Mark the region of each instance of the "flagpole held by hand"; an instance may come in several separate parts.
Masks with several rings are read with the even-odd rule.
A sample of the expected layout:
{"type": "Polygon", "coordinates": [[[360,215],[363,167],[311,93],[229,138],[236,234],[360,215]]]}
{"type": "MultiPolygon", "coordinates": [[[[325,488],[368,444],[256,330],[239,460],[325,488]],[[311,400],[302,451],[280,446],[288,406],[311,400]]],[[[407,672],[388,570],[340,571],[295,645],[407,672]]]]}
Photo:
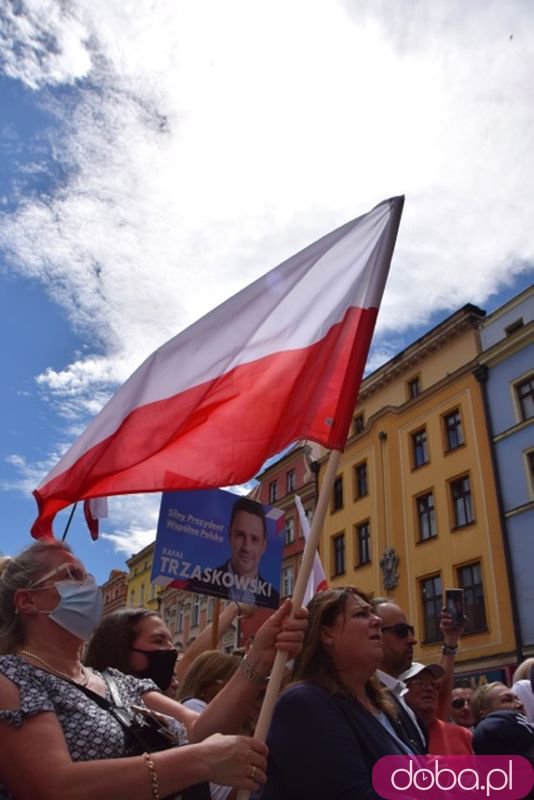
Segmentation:
{"type": "MultiPolygon", "coordinates": [[[[329,457],[323,483],[320,490],[317,504],[313,518],[310,533],[305,545],[302,561],[294,588],[292,616],[295,610],[301,606],[312,569],[315,555],[320,541],[320,536],[340,461],[341,451],[337,450],[332,450],[329,457]]],[[[265,741],[266,739],[276,700],[278,696],[284,675],[287,658],[287,653],[277,652],[254,734],[254,738],[265,741]]],[[[237,796],[237,800],[248,800],[251,793],[247,790],[240,790],[237,796]]]]}

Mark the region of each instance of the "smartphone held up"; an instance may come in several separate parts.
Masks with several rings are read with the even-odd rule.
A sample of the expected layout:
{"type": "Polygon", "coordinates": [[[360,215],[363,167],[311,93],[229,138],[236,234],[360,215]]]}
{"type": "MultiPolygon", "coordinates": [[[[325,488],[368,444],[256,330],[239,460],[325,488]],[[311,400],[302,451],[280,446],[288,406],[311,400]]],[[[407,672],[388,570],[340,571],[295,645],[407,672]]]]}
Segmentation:
{"type": "Polygon", "coordinates": [[[460,627],[464,625],[465,619],[464,593],[463,589],[445,589],[445,606],[447,611],[450,615],[455,626],[460,627]]]}

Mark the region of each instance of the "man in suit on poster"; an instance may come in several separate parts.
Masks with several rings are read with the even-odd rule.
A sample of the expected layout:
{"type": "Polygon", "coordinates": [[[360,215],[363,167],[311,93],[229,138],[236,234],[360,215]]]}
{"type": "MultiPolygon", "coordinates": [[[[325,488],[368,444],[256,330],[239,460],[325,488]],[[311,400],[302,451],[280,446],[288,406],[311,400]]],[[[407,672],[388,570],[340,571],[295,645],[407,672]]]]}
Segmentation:
{"type": "Polygon", "coordinates": [[[271,608],[277,608],[279,604],[279,593],[272,584],[261,575],[259,567],[260,561],[268,546],[267,525],[265,511],[262,504],[247,497],[239,497],[232,506],[229,525],[229,533],[230,555],[224,564],[209,570],[209,579],[192,579],[185,588],[199,592],[205,591],[210,588],[209,592],[245,604],[271,608]]]}

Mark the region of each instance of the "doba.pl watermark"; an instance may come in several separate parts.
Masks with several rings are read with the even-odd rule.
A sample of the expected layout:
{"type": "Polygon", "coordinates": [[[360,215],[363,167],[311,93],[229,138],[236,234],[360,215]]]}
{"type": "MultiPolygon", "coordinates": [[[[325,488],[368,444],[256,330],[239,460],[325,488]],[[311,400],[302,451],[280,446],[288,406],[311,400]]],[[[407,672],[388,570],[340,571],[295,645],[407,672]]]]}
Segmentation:
{"type": "Polygon", "coordinates": [[[373,789],[386,800],[466,800],[521,800],[531,791],[534,781],[534,771],[529,761],[520,756],[444,756],[429,755],[425,756],[384,756],[374,766],[372,775],[373,789]]]}

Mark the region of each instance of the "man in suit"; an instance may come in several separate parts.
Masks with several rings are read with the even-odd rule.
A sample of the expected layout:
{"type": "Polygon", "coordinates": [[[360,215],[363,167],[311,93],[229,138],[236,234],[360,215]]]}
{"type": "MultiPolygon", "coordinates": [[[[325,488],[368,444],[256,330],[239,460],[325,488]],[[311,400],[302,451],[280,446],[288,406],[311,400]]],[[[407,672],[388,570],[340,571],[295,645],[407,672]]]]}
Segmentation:
{"type": "MultiPolygon", "coordinates": [[[[410,624],[402,608],[390,598],[378,598],[372,600],[375,612],[382,618],[383,659],[381,669],[377,671],[379,678],[389,691],[401,710],[401,720],[409,731],[415,750],[418,746],[425,753],[428,745],[428,734],[425,724],[416,714],[406,701],[407,686],[400,676],[410,668],[413,662],[414,648],[417,643],[414,626],[410,624]]],[[[439,694],[438,717],[444,719],[448,718],[456,652],[459,638],[463,630],[463,625],[455,625],[447,609],[443,607],[441,612],[440,629],[443,636],[442,655],[440,665],[444,671],[440,683],[439,694]]]]}
{"type": "Polygon", "coordinates": [[[230,558],[219,569],[234,576],[234,584],[229,590],[228,595],[229,599],[253,605],[277,607],[279,602],[279,594],[270,583],[261,576],[259,569],[260,561],[267,548],[267,527],[264,508],[262,504],[245,497],[241,497],[233,504],[229,526],[229,540],[231,551],[230,558]]]}
{"type": "Polygon", "coordinates": [[[400,674],[411,666],[414,652],[414,647],[417,642],[413,626],[409,624],[406,615],[398,605],[388,598],[373,598],[372,603],[375,612],[382,620],[383,659],[380,670],[377,670],[377,676],[388,691],[397,708],[398,713],[397,722],[400,737],[408,741],[415,754],[425,754],[428,748],[428,734],[424,725],[405,701],[406,684],[399,679],[400,674]]]}
{"type": "Polygon", "coordinates": [[[184,588],[201,592],[209,588],[209,592],[240,603],[269,608],[279,608],[279,593],[270,582],[261,575],[259,568],[260,561],[268,546],[267,527],[265,511],[261,503],[246,497],[239,497],[233,505],[229,525],[229,533],[230,555],[226,562],[218,567],[205,569],[202,578],[192,578],[184,588]]]}

